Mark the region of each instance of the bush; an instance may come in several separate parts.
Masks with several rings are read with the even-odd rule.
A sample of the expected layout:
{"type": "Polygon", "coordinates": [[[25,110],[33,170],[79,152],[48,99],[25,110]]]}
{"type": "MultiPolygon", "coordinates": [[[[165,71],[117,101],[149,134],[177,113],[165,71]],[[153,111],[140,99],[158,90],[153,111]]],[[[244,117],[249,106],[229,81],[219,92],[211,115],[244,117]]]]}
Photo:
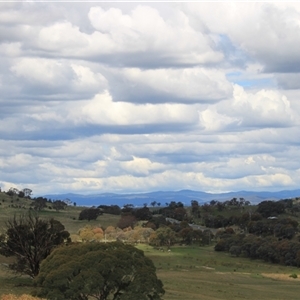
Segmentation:
{"type": "Polygon", "coordinates": [[[289,276],[290,277],[295,279],[298,278],[297,274],[294,273],[289,276]]]}

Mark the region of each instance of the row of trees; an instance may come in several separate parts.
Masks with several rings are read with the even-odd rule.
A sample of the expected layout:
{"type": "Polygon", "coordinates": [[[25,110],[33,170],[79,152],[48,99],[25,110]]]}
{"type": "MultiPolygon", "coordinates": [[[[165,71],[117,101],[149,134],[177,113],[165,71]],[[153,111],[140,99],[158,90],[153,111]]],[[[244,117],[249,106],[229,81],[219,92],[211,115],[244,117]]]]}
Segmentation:
{"type": "Polygon", "coordinates": [[[183,223],[177,226],[170,224],[167,226],[160,226],[157,230],[147,227],[147,223],[142,226],[136,226],[133,228],[129,227],[122,229],[117,227],[109,226],[104,230],[100,227],[87,225],[79,230],[77,235],[72,235],[72,241],[81,241],[85,242],[98,241],[116,241],[116,240],[131,244],[140,243],[147,243],[156,247],[165,247],[169,248],[176,243],[188,245],[196,244],[199,245],[204,245],[209,244],[214,235],[208,230],[205,231],[192,229],[187,223],[181,222],[183,223]]]}
{"type": "Polygon", "coordinates": [[[236,235],[234,234],[230,236],[223,236],[215,246],[215,251],[226,251],[230,253],[235,256],[243,255],[252,259],[261,259],[268,262],[284,264],[285,265],[300,267],[300,243],[297,241],[293,241],[285,239],[279,240],[275,236],[260,237],[253,234],[247,234],[249,235],[242,234],[236,235]]]}
{"type": "MultiPolygon", "coordinates": [[[[19,190],[16,188],[11,187],[7,192],[6,194],[10,196],[17,196],[21,198],[30,198],[32,191],[31,189],[27,188],[25,188],[21,190],[19,190]]],[[[1,192],[1,188],[0,190],[1,192]]]]}

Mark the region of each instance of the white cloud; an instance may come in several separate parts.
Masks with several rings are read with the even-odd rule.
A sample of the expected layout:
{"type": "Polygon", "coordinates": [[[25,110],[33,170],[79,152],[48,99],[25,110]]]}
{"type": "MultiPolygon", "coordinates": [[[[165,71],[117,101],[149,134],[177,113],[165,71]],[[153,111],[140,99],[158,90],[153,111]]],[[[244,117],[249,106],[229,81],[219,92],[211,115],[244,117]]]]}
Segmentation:
{"type": "Polygon", "coordinates": [[[197,124],[198,120],[198,113],[191,107],[180,104],[157,104],[159,105],[149,104],[139,105],[123,102],[113,102],[111,97],[108,92],[98,95],[92,100],[85,105],[80,107],[70,115],[70,119],[80,120],[80,122],[90,122],[96,124],[121,125],[132,125],[155,124],[173,123],[180,124],[197,124]]]}
{"type": "Polygon", "coordinates": [[[70,51],[72,49],[73,53],[76,53],[83,48],[87,47],[89,42],[85,34],[80,32],[78,27],[73,25],[69,22],[64,22],[62,23],[56,23],[47,27],[41,28],[38,38],[37,42],[40,49],[51,51],[58,51],[64,53],[66,49],[70,51]]]}
{"type": "Polygon", "coordinates": [[[200,64],[215,63],[221,61],[223,57],[222,53],[218,52],[213,49],[213,40],[207,34],[195,30],[190,26],[188,18],[184,13],[177,11],[170,10],[171,15],[168,19],[164,19],[155,8],[143,5],[137,5],[131,12],[131,14],[124,14],[119,8],[112,8],[105,10],[100,7],[92,7],[89,13],[89,17],[93,26],[102,33],[109,36],[114,46],[114,52],[118,53],[122,52],[127,53],[156,53],[158,61],[164,57],[168,64],[171,60],[175,64],[200,64]]]}
{"type": "Polygon", "coordinates": [[[209,191],[218,191],[244,189],[287,189],[298,188],[300,177],[299,137],[300,133],[299,44],[298,40],[300,7],[297,3],[123,3],[110,2],[95,3],[0,3],[0,91],[1,95],[0,126],[0,169],[1,187],[8,190],[10,186],[32,188],[36,195],[63,191],[90,192],[115,192],[182,189],[186,188],[209,191]]]}
{"type": "Polygon", "coordinates": [[[200,68],[178,69],[160,69],[150,70],[130,69],[126,68],[120,72],[115,71],[117,79],[119,75],[119,78],[117,87],[113,86],[111,88],[115,100],[142,103],[148,102],[152,103],[169,102],[196,103],[203,103],[217,101],[231,96],[233,90],[232,86],[227,80],[222,72],[216,70],[200,68]]]}
{"type": "Polygon", "coordinates": [[[94,73],[89,67],[73,62],[62,60],[58,60],[39,58],[22,58],[15,61],[11,68],[11,72],[16,76],[16,80],[20,79],[22,84],[22,89],[27,93],[37,94],[42,98],[46,95],[53,95],[54,100],[56,94],[63,95],[71,95],[67,98],[71,98],[73,93],[74,99],[89,95],[92,96],[98,92],[103,91],[107,84],[107,81],[101,73],[94,73]]]}
{"type": "Polygon", "coordinates": [[[250,55],[264,65],[267,72],[278,71],[289,72],[300,71],[299,67],[292,62],[300,59],[300,47],[298,42],[298,38],[300,31],[300,22],[299,24],[300,8],[299,3],[288,3],[283,5],[279,3],[260,3],[256,2],[240,3],[203,3],[200,5],[194,3],[186,5],[185,9],[192,15],[197,16],[200,22],[204,22],[209,29],[216,34],[223,34],[229,37],[237,47],[244,49],[250,55]]]}
{"type": "Polygon", "coordinates": [[[268,127],[272,128],[283,127],[289,127],[296,124],[296,115],[290,107],[290,103],[286,96],[275,90],[261,90],[255,93],[247,92],[241,87],[235,84],[234,88],[233,99],[231,99],[215,105],[214,107],[210,107],[203,111],[200,116],[203,122],[203,125],[209,130],[235,130],[244,130],[256,128],[263,128],[268,127]]]}

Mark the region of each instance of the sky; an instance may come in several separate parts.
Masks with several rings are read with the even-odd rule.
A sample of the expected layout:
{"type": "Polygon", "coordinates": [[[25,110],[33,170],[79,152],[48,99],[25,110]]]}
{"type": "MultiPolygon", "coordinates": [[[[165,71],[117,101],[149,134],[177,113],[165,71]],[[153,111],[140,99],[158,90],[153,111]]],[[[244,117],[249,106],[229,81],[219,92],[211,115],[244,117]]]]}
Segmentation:
{"type": "Polygon", "coordinates": [[[123,193],[189,189],[208,192],[241,191],[279,191],[299,188],[300,176],[300,4],[277,2],[163,2],[27,2],[0,2],[0,187],[6,191],[12,187],[33,189],[33,195],[64,193],[90,194],[110,192],[123,193]]]}

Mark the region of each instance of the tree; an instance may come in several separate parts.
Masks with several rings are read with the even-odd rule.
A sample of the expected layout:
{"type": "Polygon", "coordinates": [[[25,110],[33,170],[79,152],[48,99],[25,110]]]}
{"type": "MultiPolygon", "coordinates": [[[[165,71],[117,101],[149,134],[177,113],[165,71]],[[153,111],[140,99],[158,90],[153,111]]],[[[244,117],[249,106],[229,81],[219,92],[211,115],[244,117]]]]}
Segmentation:
{"type": "Polygon", "coordinates": [[[32,190],[28,188],[25,188],[21,191],[24,193],[24,197],[29,198],[30,198],[32,191],[32,190]]]}
{"type": "Polygon", "coordinates": [[[39,197],[34,199],[32,204],[31,205],[33,206],[34,210],[40,211],[44,209],[47,205],[47,199],[42,197],[39,197]]]}
{"type": "Polygon", "coordinates": [[[284,213],[285,209],[284,203],[279,201],[273,201],[267,200],[258,204],[257,208],[257,212],[261,214],[264,217],[268,217],[270,216],[284,213]]]}
{"type": "Polygon", "coordinates": [[[40,287],[40,292],[39,296],[49,299],[55,299],[86,300],[92,298],[100,300],[112,299],[127,300],[159,300],[164,293],[163,285],[161,281],[157,279],[155,266],[149,258],[145,257],[142,251],[130,245],[125,245],[119,242],[105,243],[107,244],[99,243],[75,244],[56,249],[45,260],[42,264],[40,273],[35,281],[36,285],[40,287]]]}
{"type": "Polygon", "coordinates": [[[153,235],[151,240],[151,244],[155,244],[158,246],[167,246],[168,249],[170,249],[171,245],[174,243],[176,238],[175,233],[170,227],[160,227],[160,228],[156,230],[155,234],[153,235]]]}
{"type": "Polygon", "coordinates": [[[96,220],[98,216],[102,214],[102,213],[101,209],[97,208],[89,208],[81,211],[79,215],[79,220],[88,220],[88,221],[92,220],[96,220]]]}
{"type": "Polygon", "coordinates": [[[144,208],[135,209],[132,213],[136,218],[138,220],[150,220],[152,216],[152,214],[148,207],[142,207],[144,208]]]}
{"type": "Polygon", "coordinates": [[[7,194],[11,196],[18,195],[19,191],[17,188],[11,187],[7,193],[7,194]]]}
{"type": "Polygon", "coordinates": [[[18,196],[18,197],[23,198],[24,198],[25,195],[23,191],[19,191],[18,196]]]}
{"type": "Polygon", "coordinates": [[[133,211],[134,207],[134,205],[132,204],[125,204],[122,209],[121,208],[122,213],[131,213],[133,211]]]}
{"type": "Polygon", "coordinates": [[[198,217],[198,218],[200,217],[199,204],[197,200],[191,200],[191,208],[192,214],[194,217],[198,217]]]}
{"type": "Polygon", "coordinates": [[[64,227],[59,221],[53,219],[45,220],[40,219],[39,216],[31,214],[16,216],[6,222],[6,234],[0,236],[0,254],[7,256],[16,256],[16,262],[9,266],[11,269],[22,274],[26,274],[34,278],[39,272],[41,261],[49,255],[52,249],[68,240],[69,234],[64,227]]]}
{"type": "Polygon", "coordinates": [[[156,201],[153,201],[150,203],[152,207],[155,207],[157,203],[156,201]]]}
{"type": "Polygon", "coordinates": [[[99,205],[98,208],[100,208],[102,211],[104,213],[116,215],[120,215],[121,213],[121,208],[117,205],[109,205],[111,206],[105,205],[99,205]]]}
{"type": "Polygon", "coordinates": [[[52,206],[56,211],[63,210],[64,210],[67,205],[64,201],[58,200],[57,200],[53,202],[52,206]]]}
{"type": "Polygon", "coordinates": [[[87,225],[86,226],[80,229],[79,229],[78,233],[82,241],[98,241],[103,239],[104,237],[104,233],[102,228],[98,227],[94,227],[87,225]]]}
{"type": "Polygon", "coordinates": [[[137,222],[137,221],[136,217],[130,214],[126,215],[122,215],[120,219],[117,224],[117,228],[118,227],[122,229],[129,227],[133,228],[135,223],[137,222]]]}

